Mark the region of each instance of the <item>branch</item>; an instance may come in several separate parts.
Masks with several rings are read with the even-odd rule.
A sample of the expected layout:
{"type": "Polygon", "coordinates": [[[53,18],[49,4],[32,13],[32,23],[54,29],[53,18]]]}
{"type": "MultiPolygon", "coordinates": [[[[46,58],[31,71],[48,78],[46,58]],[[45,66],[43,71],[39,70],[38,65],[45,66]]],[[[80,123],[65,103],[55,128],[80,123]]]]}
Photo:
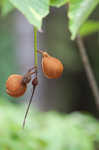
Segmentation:
{"type": "Polygon", "coordinates": [[[89,62],[89,61],[86,51],[82,38],[81,38],[79,34],[77,37],[77,42],[79,50],[81,57],[85,70],[89,83],[94,96],[97,109],[98,111],[99,109],[99,90],[95,79],[93,71],[89,62]]]}
{"type": "Polygon", "coordinates": [[[30,106],[32,102],[33,96],[35,91],[35,87],[34,86],[32,93],[28,106],[26,110],[26,111],[23,122],[23,128],[24,130],[26,120],[29,110],[30,106]]]}

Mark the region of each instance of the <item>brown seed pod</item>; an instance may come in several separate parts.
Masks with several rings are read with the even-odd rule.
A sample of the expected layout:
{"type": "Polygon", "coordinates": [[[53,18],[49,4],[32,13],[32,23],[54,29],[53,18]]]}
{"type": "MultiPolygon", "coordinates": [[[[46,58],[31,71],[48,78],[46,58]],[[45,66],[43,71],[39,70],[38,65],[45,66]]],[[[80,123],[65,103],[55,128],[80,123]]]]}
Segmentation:
{"type": "Polygon", "coordinates": [[[22,82],[24,76],[15,74],[9,76],[7,81],[6,82],[6,90],[7,94],[13,97],[17,97],[15,98],[22,96],[25,92],[27,88],[27,85],[22,82]]]}
{"type": "Polygon", "coordinates": [[[42,69],[45,76],[50,79],[58,78],[62,75],[63,69],[63,65],[59,59],[58,61],[58,59],[51,56],[47,53],[46,52],[42,52],[43,57],[42,60],[42,69]]]}

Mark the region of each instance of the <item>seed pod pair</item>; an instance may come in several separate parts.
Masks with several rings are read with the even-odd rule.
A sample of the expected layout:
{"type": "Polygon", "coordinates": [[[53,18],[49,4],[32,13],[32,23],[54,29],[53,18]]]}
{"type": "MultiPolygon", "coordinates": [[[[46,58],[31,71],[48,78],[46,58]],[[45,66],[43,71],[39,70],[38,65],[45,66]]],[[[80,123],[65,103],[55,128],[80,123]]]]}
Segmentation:
{"type": "MultiPolygon", "coordinates": [[[[13,97],[17,97],[16,98],[21,96],[25,94],[23,93],[25,93],[27,88],[27,84],[31,81],[31,75],[36,72],[30,72],[34,69],[33,68],[29,70],[27,74],[23,76],[21,75],[14,74],[10,76],[9,77],[6,83],[6,90],[7,94],[13,97]]],[[[46,52],[40,51],[39,49],[38,53],[39,51],[42,55],[42,69],[45,76],[50,79],[54,79],[58,78],[62,75],[63,69],[63,65],[59,59],[58,61],[58,59],[51,56],[46,52]]],[[[35,78],[32,82],[33,85],[37,84],[37,79],[35,78]]]]}

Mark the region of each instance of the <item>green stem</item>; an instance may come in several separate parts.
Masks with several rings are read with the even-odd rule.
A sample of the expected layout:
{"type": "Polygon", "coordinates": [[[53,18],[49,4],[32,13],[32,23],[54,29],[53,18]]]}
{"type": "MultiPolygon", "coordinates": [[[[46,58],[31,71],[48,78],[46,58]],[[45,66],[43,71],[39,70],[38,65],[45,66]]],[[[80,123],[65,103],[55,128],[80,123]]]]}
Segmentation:
{"type": "Polygon", "coordinates": [[[35,64],[36,68],[38,64],[37,57],[37,30],[35,26],[34,29],[34,52],[35,64]]]}

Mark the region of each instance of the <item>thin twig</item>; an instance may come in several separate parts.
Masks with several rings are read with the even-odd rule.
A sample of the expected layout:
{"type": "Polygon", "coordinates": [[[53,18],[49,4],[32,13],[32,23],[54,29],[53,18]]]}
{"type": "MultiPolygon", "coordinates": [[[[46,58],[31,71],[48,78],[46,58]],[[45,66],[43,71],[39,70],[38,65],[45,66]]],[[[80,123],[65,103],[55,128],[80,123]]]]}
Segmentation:
{"type": "Polygon", "coordinates": [[[23,129],[25,126],[25,124],[27,116],[30,106],[32,102],[33,97],[35,90],[36,85],[35,87],[34,85],[31,97],[26,111],[23,122],[23,129]]]}
{"type": "Polygon", "coordinates": [[[90,86],[94,96],[97,109],[99,110],[99,90],[95,79],[93,71],[89,62],[88,56],[86,52],[86,50],[82,39],[79,34],[77,37],[77,42],[79,50],[82,60],[86,73],[90,86]]]}

